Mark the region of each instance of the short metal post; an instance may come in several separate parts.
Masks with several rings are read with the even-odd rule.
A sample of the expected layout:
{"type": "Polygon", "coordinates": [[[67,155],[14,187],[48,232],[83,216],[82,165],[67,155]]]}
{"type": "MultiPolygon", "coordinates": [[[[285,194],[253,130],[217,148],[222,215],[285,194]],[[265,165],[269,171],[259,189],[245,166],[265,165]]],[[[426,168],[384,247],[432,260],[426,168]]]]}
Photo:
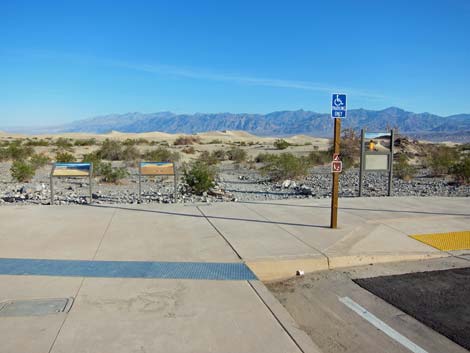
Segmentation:
{"type": "Polygon", "coordinates": [[[91,205],[93,202],[92,185],[92,175],[93,167],[91,163],[91,165],[89,175],[89,196],[90,200],[89,203],[91,205]]]}
{"type": "Polygon", "coordinates": [[[141,162],[139,162],[139,170],[138,187],[138,195],[139,193],[138,198],[139,202],[143,201],[142,200],[141,195],[141,162]]]}
{"type": "Polygon", "coordinates": [[[54,196],[53,179],[53,172],[54,168],[51,172],[50,177],[50,205],[53,205],[54,201],[54,196]]]}
{"type": "Polygon", "coordinates": [[[176,163],[173,163],[174,171],[174,197],[175,203],[177,200],[177,184],[178,186],[177,172],[176,163]]]}
{"type": "Polygon", "coordinates": [[[394,146],[394,131],[392,128],[390,136],[390,149],[389,168],[389,177],[388,192],[388,196],[391,196],[393,191],[393,166],[394,146]]]}
{"type": "Polygon", "coordinates": [[[362,195],[363,179],[364,157],[364,141],[365,133],[364,129],[361,129],[361,137],[360,156],[360,161],[359,180],[359,197],[363,196],[362,195]]]}

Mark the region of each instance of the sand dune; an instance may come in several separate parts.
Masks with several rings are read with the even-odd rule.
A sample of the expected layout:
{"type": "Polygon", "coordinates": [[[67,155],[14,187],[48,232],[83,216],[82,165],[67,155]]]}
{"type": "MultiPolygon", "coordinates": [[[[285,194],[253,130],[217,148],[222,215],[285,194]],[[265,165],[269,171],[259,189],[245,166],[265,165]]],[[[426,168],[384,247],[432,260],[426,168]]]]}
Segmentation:
{"type": "MultiPolygon", "coordinates": [[[[141,138],[149,140],[160,141],[167,141],[171,142],[182,136],[187,136],[190,134],[178,133],[174,134],[156,131],[152,132],[136,133],[129,133],[114,131],[105,134],[85,133],[69,133],[47,134],[32,135],[20,134],[16,134],[0,131],[0,137],[25,138],[48,139],[56,139],[60,137],[74,139],[87,139],[94,138],[98,140],[111,139],[121,140],[130,139],[137,139],[141,138]]],[[[216,140],[220,140],[224,142],[233,141],[243,141],[247,143],[252,142],[271,143],[280,137],[264,137],[257,136],[245,131],[233,130],[225,130],[221,131],[213,131],[197,133],[196,136],[200,137],[203,143],[207,143],[216,140]]],[[[329,143],[329,139],[315,137],[304,135],[296,135],[294,136],[283,138],[293,144],[301,144],[310,143],[318,145],[325,145],[329,143]]]]}

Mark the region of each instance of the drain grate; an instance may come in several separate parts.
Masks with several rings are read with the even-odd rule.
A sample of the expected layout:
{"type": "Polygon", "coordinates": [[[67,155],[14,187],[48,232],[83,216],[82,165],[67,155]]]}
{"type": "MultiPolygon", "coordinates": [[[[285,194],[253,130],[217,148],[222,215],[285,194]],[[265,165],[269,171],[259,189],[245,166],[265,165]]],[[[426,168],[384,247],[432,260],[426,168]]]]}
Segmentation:
{"type": "Polygon", "coordinates": [[[0,317],[23,316],[41,316],[61,313],[69,311],[73,303],[73,298],[59,298],[55,299],[46,299],[24,300],[11,300],[0,303],[0,317]]]}

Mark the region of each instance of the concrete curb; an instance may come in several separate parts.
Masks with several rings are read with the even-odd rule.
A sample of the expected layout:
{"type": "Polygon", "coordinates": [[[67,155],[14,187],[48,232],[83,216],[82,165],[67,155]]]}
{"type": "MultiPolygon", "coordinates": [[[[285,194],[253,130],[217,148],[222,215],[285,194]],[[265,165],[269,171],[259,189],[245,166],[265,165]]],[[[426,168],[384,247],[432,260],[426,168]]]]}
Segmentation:
{"type": "Polygon", "coordinates": [[[449,257],[449,253],[421,253],[399,254],[371,254],[355,255],[335,256],[329,257],[329,269],[334,269],[350,267],[364,266],[372,264],[389,263],[393,262],[410,261],[427,260],[437,258],[449,257]]]}
{"type": "Polygon", "coordinates": [[[257,277],[262,281],[274,281],[282,279],[286,279],[295,276],[297,270],[302,270],[306,273],[320,271],[329,269],[328,260],[327,258],[323,256],[312,258],[298,258],[278,260],[262,260],[246,261],[245,263],[257,277]]]}
{"type": "Polygon", "coordinates": [[[445,252],[435,252],[433,253],[420,253],[398,254],[362,254],[354,255],[324,256],[312,258],[300,258],[277,260],[263,260],[245,261],[246,264],[257,277],[264,282],[270,282],[288,279],[296,276],[297,270],[301,270],[305,273],[309,273],[327,270],[370,265],[395,262],[426,260],[437,258],[449,257],[450,255],[445,252]]]}

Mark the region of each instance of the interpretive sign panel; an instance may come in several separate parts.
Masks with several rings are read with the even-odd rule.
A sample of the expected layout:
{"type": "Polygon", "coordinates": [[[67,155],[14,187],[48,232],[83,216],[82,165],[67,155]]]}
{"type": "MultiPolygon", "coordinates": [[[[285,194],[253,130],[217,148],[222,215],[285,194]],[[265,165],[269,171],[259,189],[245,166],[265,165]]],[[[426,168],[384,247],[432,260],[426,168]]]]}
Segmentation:
{"type": "Polygon", "coordinates": [[[52,175],[57,177],[62,176],[90,176],[92,168],[92,163],[55,163],[52,171],[52,175]]]}
{"type": "Polygon", "coordinates": [[[388,132],[366,132],[363,128],[361,135],[361,160],[359,180],[359,196],[362,196],[363,174],[366,172],[388,172],[389,175],[388,180],[388,196],[392,195],[393,159],[394,135],[392,130],[388,132]]]}
{"type": "Polygon", "coordinates": [[[366,153],[365,158],[365,164],[364,169],[367,171],[387,171],[389,168],[389,159],[390,155],[388,154],[370,154],[366,153]]]}
{"type": "Polygon", "coordinates": [[[89,195],[90,199],[89,203],[92,204],[92,186],[93,164],[91,163],[54,163],[50,175],[50,204],[53,205],[54,201],[54,190],[53,177],[88,177],[89,181],[89,195]]]}
{"type": "Polygon", "coordinates": [[[174,194],[175,200],[177,193],[177,175],[175,163],[171,162],[140,162],[139,167],[139,200],[142,200],[142,176],[174,176],[174,194]]]}
{"type": "Polygon", "coordinates": [[[152,176],[163,175],[173,175],[175,174],[174,167],[174,163],[170,162],[141,162],[140,165],[140,171],[141,175],[148,175],[152,176]]]}

